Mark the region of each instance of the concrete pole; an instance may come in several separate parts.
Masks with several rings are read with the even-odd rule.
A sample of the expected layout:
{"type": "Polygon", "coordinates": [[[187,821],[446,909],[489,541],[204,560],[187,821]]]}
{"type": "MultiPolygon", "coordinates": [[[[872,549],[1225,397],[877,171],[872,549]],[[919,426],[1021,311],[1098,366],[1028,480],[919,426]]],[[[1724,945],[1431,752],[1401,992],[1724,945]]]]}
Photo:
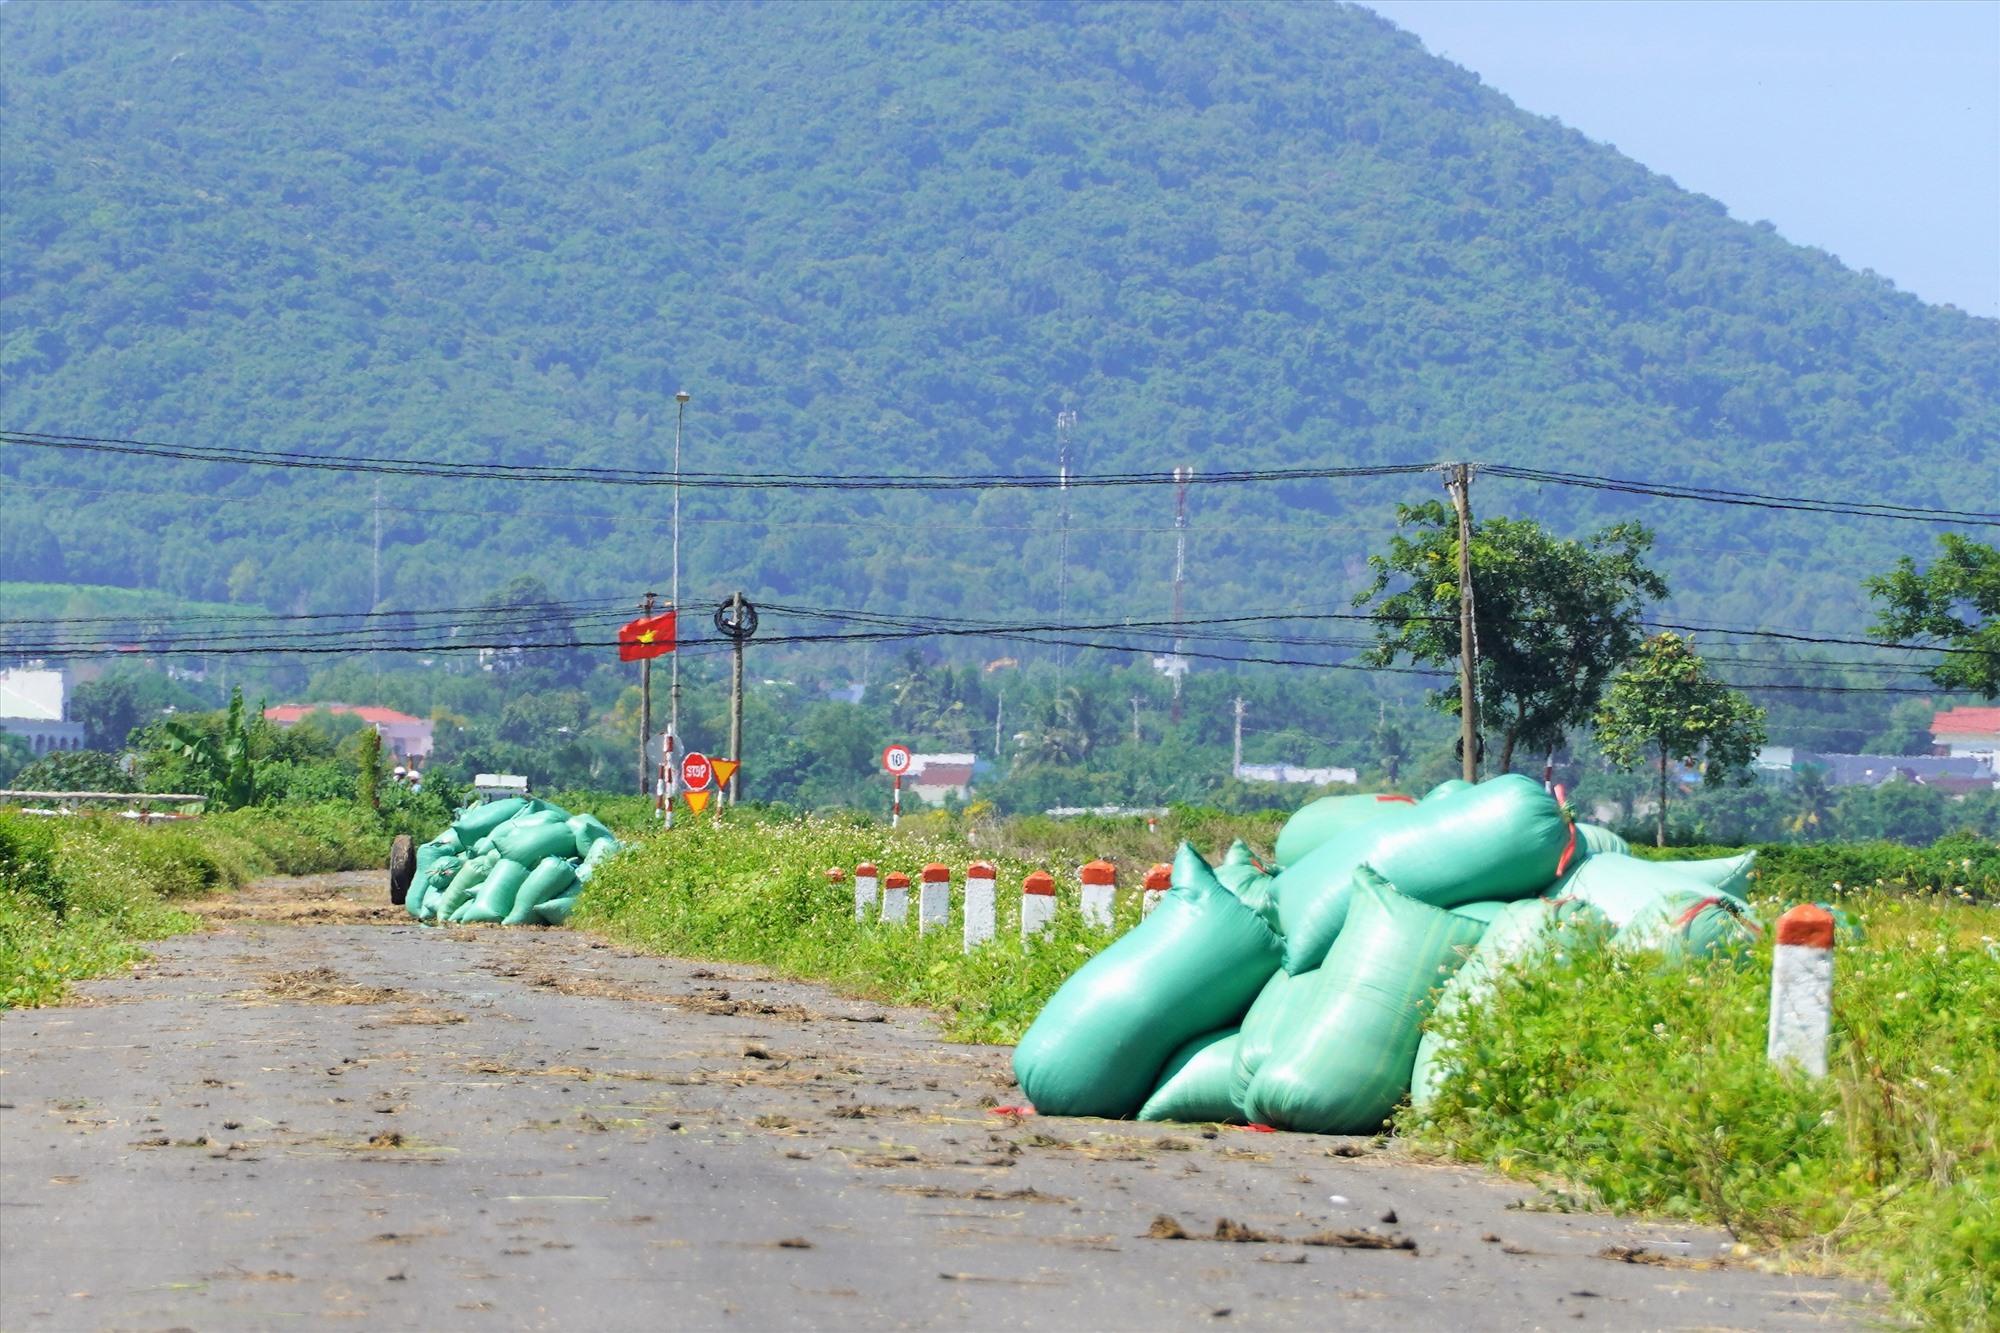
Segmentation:
{"type": "Polygon", "coordinates": [[[1038,870],[1024,879],[1021,912],[1021,934],[1023,941],[1047,932],[1053,924],[1056,903],[1054,878],[1047,872],[1038,870]]]}
{"type": "Polygon", "coordinates": [[[1085,923],[1109,930],[1113,923],[1113,907],[1116,875],[1115,866],[1108,861],[1096,860],[1082,866],[1078,874],[1082,885],[1081,908],[1085,923]]]}
{"type": "Polygon", "coordinates": [[[948,922],[950,869],[939,862],[925,865],[920,873],[918,916],[920,934],[927,934],[934,929],[943,927],[948,922]]]}
{"type": "Polygon", "coordinates": [[[1771,1065],[1794,1064],[1815,1079],[1827,1074],[1827,1047],[1830,1034],[1835,918],[1815,905],[1803,904],[1788,911],[1779,919],[1773,959],[1771,1000],[1766,1055],[1771,1065]]]}
{"type": "Polygon", "coordinates": [[[863,863],[856,866],[854,872],[854,896],[855,918],[857,922],[864,922],[877,907],[878,869],[873,863],[863,863]]]}
{"type": "Polygon", "coordinates": [[[968,867],[966,874],[963,931],[963,951],[969,953],[992,939],[995,933],[997,871],[990,863],[976,862],[968,867]]]}

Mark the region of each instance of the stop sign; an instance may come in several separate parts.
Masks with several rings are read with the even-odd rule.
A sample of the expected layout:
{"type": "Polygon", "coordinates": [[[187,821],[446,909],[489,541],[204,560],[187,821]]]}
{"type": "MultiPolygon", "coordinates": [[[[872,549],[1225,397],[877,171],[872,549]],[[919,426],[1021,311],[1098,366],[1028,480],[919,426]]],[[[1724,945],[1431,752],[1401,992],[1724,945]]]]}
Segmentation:
{"type": "Polygon", "coordinates": [[[681,777],[684,786],[690,790],[701,790],[709,785],[711,777],[711,763],[707,756],[699,752],[691,751],[684,758],[681,765],[681,777]]]}

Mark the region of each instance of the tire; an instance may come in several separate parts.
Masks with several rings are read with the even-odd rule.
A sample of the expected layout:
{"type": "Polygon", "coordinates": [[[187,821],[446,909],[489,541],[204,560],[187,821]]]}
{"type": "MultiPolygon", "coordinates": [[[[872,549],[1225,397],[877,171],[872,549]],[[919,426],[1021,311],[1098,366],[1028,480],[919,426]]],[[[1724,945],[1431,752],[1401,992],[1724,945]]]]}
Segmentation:
{"type": "Polygon", "coordinates": [[[392,843],[388,861],[389,893],[391,904],[403,905],[415,873],[415,854],[414,841],[410,835],[397,835],[392,843]]]}

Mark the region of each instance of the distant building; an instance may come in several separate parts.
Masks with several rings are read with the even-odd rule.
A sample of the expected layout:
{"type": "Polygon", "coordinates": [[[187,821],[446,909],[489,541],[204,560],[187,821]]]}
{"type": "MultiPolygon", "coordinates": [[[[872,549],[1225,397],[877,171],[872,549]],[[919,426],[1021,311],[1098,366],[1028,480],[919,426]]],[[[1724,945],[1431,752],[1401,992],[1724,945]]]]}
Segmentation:
{"type": "Polygon", "coordinates": [[[1933,753],[1942,756],[1983,759],[1991,767],[2000,768],[2000,707],[1959,707],[1934,714],[1932,726],[1933,753]]]}
{"type": "Polygon", "coordinates": [[[399,760],[427,762],[432,752],[434,723],[387,708],[372,706],[355,706],[339,703],[317,703],[313,704],[287,704],[265,709],[265,721],[276,727],[289,728],[316,711],[355,716],[375,729],[393,755],[399,760]]]}
{"type": "Polygon", "coordinates": [[[0,731],[22,738],[36,756],[62,750],[81,750],[84,746],[84,726],[66,719],[67,679],[63,670],[38,667],[0,668],[0,731]]]}
{"type": "Polygon", "coordinates": [[[1867,755],[1811,752],[1793,747],[1766,746],[1753,765],[1760,772],[1785,776],[1809,770],[1818,772],[1829,787],[1874,786],[1895,781],[1908,781],[1936,788],[1953,795],[2000,786],[2000,774],[1993,763],[1977,755],[1867,755]]]}
{"type": "Polygon", "coordinates": [[[1339,767],[1305,767],[1279,763],[1275,764],[1238,764],[1234,774],[1239,780],[1308,785],[1317,787],[1338,783],[1353,784],[1358,781],[1358,770],[1339,767]]]}
{"type": "Polygon", "coordinates": [[[912,753],[910,770],[903,779],[904,786],[930,804],[941,804],[948,795],[962,801],[969,799],[977,756],[970,753],[950,753],[930,754],[912,753]]]}

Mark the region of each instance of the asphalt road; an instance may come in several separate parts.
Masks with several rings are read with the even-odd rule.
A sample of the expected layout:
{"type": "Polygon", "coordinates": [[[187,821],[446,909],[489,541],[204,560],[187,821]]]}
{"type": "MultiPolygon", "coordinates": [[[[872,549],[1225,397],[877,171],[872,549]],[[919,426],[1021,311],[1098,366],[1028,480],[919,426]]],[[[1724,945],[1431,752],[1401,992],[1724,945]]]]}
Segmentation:
{"type": "Polygon", "coordinates": [[[379,875],[276,882],[208,907],[210,930],[165,942],[132,974],[81,985],[68,1006],[0,1015],[0,1329],[649,1329],[1703,1328],[1840,1327],[1867,1317],[1852,1287],[1712,1262],[1728,1241],[1721,1233],[1547,1210],[1531,1188],[1403,1158],[1365,1140],[994,1114],[1013,1100],[1005,1049],[942,1043],[924,1018],[736,968],[636,956],[568,930],[424,929],[378,902],[379,875]]]}

